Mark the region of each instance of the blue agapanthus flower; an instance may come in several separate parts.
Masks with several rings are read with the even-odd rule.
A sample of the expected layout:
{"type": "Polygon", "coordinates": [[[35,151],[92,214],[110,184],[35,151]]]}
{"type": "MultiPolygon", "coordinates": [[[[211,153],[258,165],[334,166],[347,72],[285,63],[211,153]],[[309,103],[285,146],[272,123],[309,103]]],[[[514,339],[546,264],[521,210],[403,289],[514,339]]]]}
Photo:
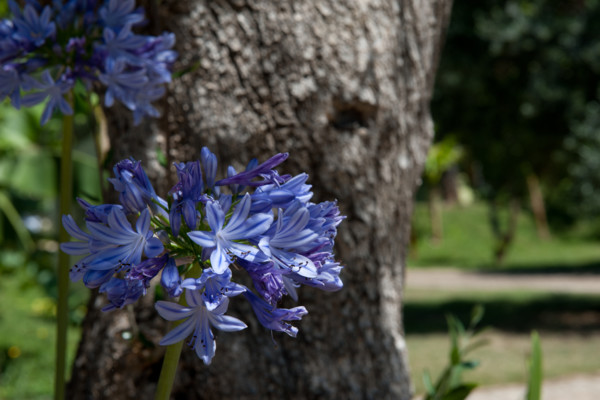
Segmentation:
{"type": "Polygon", "coordinates": [[[337,228],[343,219],[335,202],[312,203],[313,194],[305,173],[295,176],[279,174],[275,168],[288,157],[287,153],[277,154],[261,164],[254,160],[239,174],[230,165],[225,179],[217,180],[218,166],[216,156],[204,147],[199,160],[175,164],[178,181],[170,191],[168,202],[158,196],[139,162],[134,160],[121,160],[114,168],[115,177],[110,179],[119,195],[119,204],[105,204],[94,206],[84,201],[79,201],[85,213],[85,230],[78,227],[71,216],[63,216],[63,226],[77,241],[60,244],[64,252],[82,257],[71,270],[71,277],[106,295],[108,303],[102,310],[108,311],[131,304],[147,293],[156,279],[166,297],[185,296],[187,306],[162,299],[156,303],[157,312],[168,321],[184,321],[164,337],[160,344],[167,345],[192,337],[188,343],[205,363],[211,363],[216,347],[213,329],[236,331],[247,327],[241,320],[225,315],[230,301],[241,298],[249,302],[259,323],[268,329],[296,336],[299,329],[290,323],[299,320],[309,312],[302,306],[283,308],[278,306],[286,296],[298,301],[297,292],[303,285],[334,292],[344,287],[339,275],[343,268],[334,258],[333,249],[337,228]],[[240,275],[248,274],[252,289],[240,284],[240,275]]]}
{"type": "Polygon", "coordinates": [[[192,231],[187,234],[193,242],[207,249],[213,249],[210,258],[212,268],[218,274],[223,274],[236,257],[251,261],[268,261],[267,257],[257,248],[247,244],[243,244],[235,241],[254,239],[266,231],[274,220],[271,214],[261,213],[248,217],[251,204],[251,197],[247,193],[235,208],[228,223],[225,227],[225,212],[221,207],[220,203],[214,201],[206,203],[206,217],[211,231],[192,231]]]}
{"type": "Polygon", "coordinates": [[[192,338],[189,343],[199,357],[208,365],[214,356],[216,348],[216,344],[211,328],[211,326],[217,329],[228,332],[238,331],[247,328],[246,324],[234,317],[225,315],[229,301],[227,297],[212,311],[207,308],[204,301],[199,292],[193,291],[186,291],[186,301],[189,306],[183,306],[176,303],[161,301],[156,302],[156,308],[159,314],[168,321],[172,321],[185,320],[183,322],[167,334],[160,342],[161,345],[168,345],[182,341],[192,334],[192,338]]]}
{"type": "Polygon", "coordinates": [[[9,0],[8,5],[13,17],[0,20],[0,101],[8,97],[17,109],[22,105],[30,106],[47,101],[41,120],[44,125],[56,109],[67,116],[74,112],[64,97],[79,80],[89,87],[104,86],[105,104],[108,108],[118,100],[132,111],[136,125],[145,116],[157,117],[160,112],[151,104],[165,93],[164,85],[171,80],[171,68],[177,56],[173,49],[174,34],[168,33],[156,37],[136,34],[133,29],[145,21],[143,9],[135,7],[135,0],[106,0],[102,1],[56,0],[45,6],[34,0],[25,0],[22,8],[15,0],[9,0]]]}

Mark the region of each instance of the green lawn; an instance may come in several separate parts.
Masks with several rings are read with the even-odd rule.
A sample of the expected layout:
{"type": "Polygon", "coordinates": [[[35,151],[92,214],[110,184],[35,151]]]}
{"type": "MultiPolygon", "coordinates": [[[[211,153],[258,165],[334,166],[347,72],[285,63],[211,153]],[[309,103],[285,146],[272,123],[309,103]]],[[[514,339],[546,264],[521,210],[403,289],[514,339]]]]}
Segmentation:
{"type": "MultiPolygon", "coordinates": [[[[527,377],[527,357],[530,351],[530,331],[539,330],[542,343],[544,378],[550,378],[581,373],[600,373],[600,359],[597,355],[600,347],[600,295],[574,295],[516,290],[508,291],[433,291],[408,287],[405,292],[404,319],[411,371],[417,393],[423,393],[422,374],[427,369],[435,378],[448,362],[449,341],[445,318],[446,314],[453,314],[466,322],[474,304],[482,304],[486,311],[481,325],[491,328],[483,334],[490,342],[473,353],[473,358],[482,362],[476,369],[465,374],[464,379],[482,384],[524,383],[527,377]]],[[[443,240],[437,244],[431,240],[427,204],[417,202],[413,225],[418,239],[413,243],[408,263],[411,268],[444,267],[503,270],[507,272],[540,271],[582,272],[600,274],[600,242],[587,233],[593,221],[584,221],[571,231],[554,233],[550,240],[540,240],[537,236],[532,218],[527,212],[521,212],[516,237],[502,265],[493,265],[493,252],[494,240],[489,224],[486,204],[478,203],[468,207],[445,207],[443,214],[443,240]]]]}
{"type": "Polygon", "coordinates": [[[600,372],[600,359],[597,355],[600,344],[600,296],[584,295],[557,295],[550,293],[522,291],[476,292],[434,292],[408,288],[405,293],[404,320],[411,372],[417,393],[423,393],[424,389],[422,379],[423,371],[427,370],[436,378],[448,362],[449,341],[445,319],[446,314],[454,314],[466,323],[474,304],[484,305],[485,313],[480,325],[484,329],[480,337],[488,340],[487,344],[472,353],[472,358],[481,363],[476,369],[465,373],[464,379],[483,385],[510,383],[524,383],[527,377],[527,357],[530,351],[530,330],[538,330],[542,341],[544,377],[549,379],[568,375],[600,372]]]}
{"type": "MultiPolygon", "coordinates": [[[[510,383],[525,383],[528,373],[526,360],[530,352],[530,335],[526,333],[509,333],[495,330],[491,330],[482,334],[482,338],[489,340],[486,345],[474,351],[471,358],[481,363],[477,368],[464,374],[465,381],[471,381],[483,385],[510,383]]],[[[544,379],[548,379],[582,373],[596,373],[600,371],[600,358],[596,356],[600,347],[600,333],[588,334],[540,332],[542,346],[544,379]]],[[[412,379],[417,394],[422,394],[424,390],[422,379],[423,371],[428,370],[435,379],[447,363],[448,358],[449,342],[447,335],[440,333],[406,335],[412,379]]]]}
{"type": "MultiPolygon", "coordinates": [[[[413,226],[417,239],[411,248],[408,264],[415,267],[440,266],[451,266],[461,268],[499,268],[493,265],[494,238],[488,222],[488,209],[484,203],[476,203],[468,207],[450,206],[444,207],[443,218],[443,238],[440,243],[434,243],[430,237],[429,215],[427,205],[423,203],[416,204],[413,226]]],[[[513,244],[508,251],[502,268],[520,269],[539,268],[571,268],[600,271],[600,242],[585,234],[585,229],[574,229],[570,232],[554,232],[550,240],[540,240],[537,236],[532,218],[526,211],[522,211],[519,216],[517,233],[513,244]]]]}

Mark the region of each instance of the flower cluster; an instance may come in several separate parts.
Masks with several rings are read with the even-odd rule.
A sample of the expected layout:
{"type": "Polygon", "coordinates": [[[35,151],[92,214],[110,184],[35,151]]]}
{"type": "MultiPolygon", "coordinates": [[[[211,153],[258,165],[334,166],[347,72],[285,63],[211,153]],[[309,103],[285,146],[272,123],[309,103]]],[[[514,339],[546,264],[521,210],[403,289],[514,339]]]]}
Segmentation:
{"type": "Polygon", "coordinates": [[[146,115],[156,117],[160,113],[150,104],[165,93],[164,84],[171,81],[170,69],[177,55],[172,49],[175,40],[173,34],[165,33],[160,36],[146,36],[133,33],[132,28],[145,22],[143,10],[135,7],[135,0],[54,0],[51,5],[42,6],[37,0],[25,0],[23,9],[13,0],[7,0],[13,18],[0,20],[0,101],[8,97],[16,108],[35,105],[48,100],[41,119],[42,125],[47,122],[56,108],[68,116],[74,111],[64,95],[74,87],[77,81],[83,82],[88,89],[94,84],[105,87],[105,106],[110,107],[116,99],[132,110],[136,125],[146,115]]]}
{"type": "Polygon", "coordinates": [[[63,226],[78,242],[61,243],[62,250],[69,254],[83,256],[70,272],[72,280],[82,280],[86,286],[106,294],[109,303],[103,310],[119,308],[134,302],[146,293],[152,279],[160,275],[160,283],[165,292],[172,297],[184,295],[186,305],[160,300],[155,306],[159,314],[168,321],[185,320],[162,339],[161,344],[166,345],[181,341],[191,335],[189,344],[206,364],[210,363],[216,347],[212,328],[225,331],[237,331],[247,327],[241,320],[225,314],[231,297],[242,295],[249,302],[259,322],[268,329],[283,332],[295,337],[298,331],[289,321],[298,320],[307,313],[306,307],[299,306],[288,309],[277,307],[283,297],[287,295],[297,301],[297,288],[303,284],[329,291],[339,290],[343,285],[339,277],[342,267],[333,257],[333,247],[338,225],[343,219],[335,202],[311,203],[311,186],[306,184],[307,175],[279,175],[274,168],[288,157],[287,153],[276,155],[261,164],[253,159],[242,173],[229,166],[226,179],[216,180],[217,158],[206,148],[202,148],[200,160],[175,164],[179,181],[169,192],[168,202],[157,195],[139,162],[124,159],[114,167],[115,178],[110,179],[119,196],[119,204],[91,205],[83,200],[79,201],[85,212],[86,232],[78,227],[71,216],[63,216],[63,226]],[[253,290],[233,280],[237,275],[253,285],[253,290]]]}

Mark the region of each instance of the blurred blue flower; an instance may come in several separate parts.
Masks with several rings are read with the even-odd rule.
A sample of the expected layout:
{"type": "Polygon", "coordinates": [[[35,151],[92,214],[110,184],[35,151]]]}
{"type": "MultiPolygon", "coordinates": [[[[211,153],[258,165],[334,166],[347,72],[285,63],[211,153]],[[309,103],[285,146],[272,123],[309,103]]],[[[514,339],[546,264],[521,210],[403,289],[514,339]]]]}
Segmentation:
{"type": "Polygon", "coordinates": [[[136,108],[135,97],[135,93],[143,88],[149,82],[145,70],[139,68],[132,70],[129,68],[125,60],[107,58],[105,65],[105,72],[99,74],[98,79],[106,86],[105,101],[105,106],[110,107],[114,104],[115,99],[119,100],[129,108],[133,110],[136,108]]]}
{"type": "Polygon", "coordinates": [[[21,105],[21,99],[20,88],[21,84],[20,77],[18,73],[15,69],[5,67],[4,69],[0,69],[0,101],[4,100],[7,96],[10,98],[12,103],[15,108],[19,109],[21,105]]]}
{"type": "Polygon", "coordinates": [[[72,81],[67,80],[63,77],[56,82],[52,78],[49,70],[43,70],[40,83],[26,74],[25,78],[26,87],[30,89],[40,90],[26,95],[21,99],[21,104],[28,107],[33,106],[42,102],[47,99],[49,99],[43,111],[41,119],[41,125],[45,124],[50,118],[54,110],[58,108],[64,115],[73,115],[73,110],[63,95],[70,91],[73,85],[72,81]]]}
{"type": "Polygon", "coordinates": [[[104,1],[88,0],[54,0],[51,4],[43,7],[37,1],[27,0],[23,9],[13,0],[8,3],[13,19],[0,19],[0,100],[9,97],[17,109],[22,104],[28,106],[48,100],[50,104],[45,109],[41,120],[42,124],[46,123],[55,109],[67,114],[73,110],[63,97],[67,90],[71,90],[78,79],[90,89],[97,81],[105,85],[105,105],[110,107],[117,99],[133,112],[134,123],[138,124],[146,116],[158,117],[161,113],[151,104],[165,94],[164,84],[171,81],[171,68],[178,54],[172,50],[175,40],[173,33],[165,33],[159,36],[137,35],[131,28],[144,22],[143,8],[135,8],[135,0],[108,0],[104,1]],[[33,90],[40,90],[34,93],[27,93],[21,103],[21,93],[33,90]]]}
{"type": "Polygon", "coordinates": [[[52,12],[49,6],[44,7],[41,16],[31,4],[27,4],[24,9],[24,12],[19,16],[13,19],[13,22],[16,28],[15,38],[21,42],[22,42],[25,47],[29,47],[29,42],[38,47],[42,45],[46,40],[48,38],[53,37],[56,33],[56,25],[51,19],[52,12]]]}
{"type": "Polygon", "coordinates": [[[132,26],[140,23],[144,21],[144,13],[142,9],[135,9],[135,0],[110,0],[99,9],[99,17],[100,21],[104,26],[117,31],[126,26],[132,26]]]}

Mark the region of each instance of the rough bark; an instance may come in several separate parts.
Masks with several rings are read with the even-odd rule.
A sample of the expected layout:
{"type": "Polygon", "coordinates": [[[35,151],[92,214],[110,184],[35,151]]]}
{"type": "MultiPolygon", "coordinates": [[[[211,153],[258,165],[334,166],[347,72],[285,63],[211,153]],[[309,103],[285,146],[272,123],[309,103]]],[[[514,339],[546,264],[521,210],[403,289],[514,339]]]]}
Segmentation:
{"type": "MultiPolygon", "coordinates": [[[[185,347],[173,397],[183,399],[378,398],[411,399],[411,390],[401,315],[403,281],[413,199],[432,134],[429,104],[441,38],[450,13],[450,1],[382,0],[183,1],[166,0],[159,3],[160,28],[176,33],[181,66],[199,66],[173,83],[161,120],[133,129],[127,116],[110,116],[111,136],[116,158],[132,156],[143,160],[163,193],[172,183],[172,174],[157,167],[155,149],[160,146],[168,155],[168,161],[197,159],[204,144],[218,155],[222,166],[241,166],[254,156],[262,160],[277,152],[290,151],[290,157],[279,170],[293,173],[308,172],[318,201],[337,199],[347,219],[341,226],[337,241],[337,256],[347,266],[342,275],[346,287],[338,293],[325,293],[309,288],[301,289],[299,303],[306,306],[310,313],[299,323],[300,333],[296,339],[275,333],[276,347],[269,333],[257,323],[242,299],[232,299],[232,313],[248,322],[249,328],[241,333],[218,334],[216,357],[208,368],[185,347]]],[[[145,341],[123,339],[122,332],[133,330],[126,310],[103,315],[97,311],[101,298],[92,301],[70,387],[72,398],[149,398],[155,387],[163,349],[155,345],[166,329],[153,310],[136,305],[136,323],[145,341]]]]}

